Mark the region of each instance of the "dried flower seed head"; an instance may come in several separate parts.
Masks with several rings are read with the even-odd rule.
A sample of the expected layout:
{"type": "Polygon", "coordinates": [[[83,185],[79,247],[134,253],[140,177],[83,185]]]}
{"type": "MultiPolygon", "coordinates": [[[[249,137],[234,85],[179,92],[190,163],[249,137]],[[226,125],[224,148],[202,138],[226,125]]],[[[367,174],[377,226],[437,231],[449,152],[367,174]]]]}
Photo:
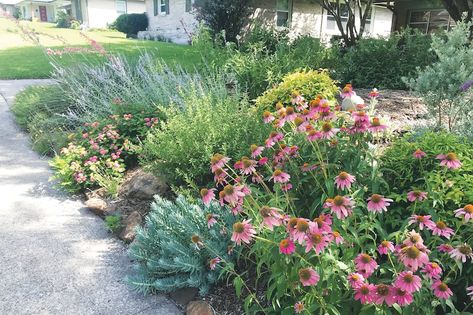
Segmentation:
{"type": "Polygon", "coordinates": [[[446,155],[446,159],[449,161],[454,161],[458,159],[456,154],[451,152],[446,155]]]}
{"type": "Polygon", "coordinates": [[[263,206],[260,210],[260,215],[263,217],[269,217],[271,213],[271,208],[267,206],[263,206]]]}
{"type": "Polygon", "coordinates": [[[298,223],[298,219],[296,218],[290,218],[288,222],[288,226],[293,229],[294,229],[297,223],[298,223]]]}
{"type": "Polygon", "coordinates": [[[243,223],[239,222],[238,222],[234,224],[233,225],[233,231],[237,233],[243,233],[244,229],[245,228],[243,223]]]}
{"type": "Polygon", "coordinates": [[[309,225],[307,221],[304,219],[299,219],[297,220],[296,229],[300,232],[305,232],[309,229],[309,225]]]}
{"type": "Polygon", "coordinates": [[[192,234],[191,240],[194,244],[198,244],[202,243],[202,241],[200,237],[200,236],[194,234],[193,236],[192,234]]]}

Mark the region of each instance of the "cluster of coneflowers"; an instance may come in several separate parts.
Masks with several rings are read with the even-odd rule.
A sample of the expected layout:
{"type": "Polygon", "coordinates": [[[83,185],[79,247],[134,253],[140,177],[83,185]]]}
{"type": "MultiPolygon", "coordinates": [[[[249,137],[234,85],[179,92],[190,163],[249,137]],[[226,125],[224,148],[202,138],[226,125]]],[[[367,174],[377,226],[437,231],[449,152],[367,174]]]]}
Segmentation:
{"type": "MultiPolygon", "coordinates": [[[[387,211],[393,200],[376,193],[370,194],[362,206],[348,194],[357,181],[356,175],[341,171],[331,179],[339,193],[325,201],[322,212],[316,217],[311,219],[287,214],[283,209],[259,204],[253,196],[249,185],[258,185],[270,195],[277,189],[288,195],[293,187],[291,174],[284,168],[288,162],[296,163],[299,153],[299,147],[295,145],[290,146],[285,143],[284,127],[288,125],[291,132],[305,135],[305,140],[314,145],[314,150],[320,154],[317,143],[322,142],[335,147],[339,137],[349,137],[361,134],[383,132],[387,127],[376,117],[370,117],[360,103],[352,112],[341,111],[340,107],[331,105],[329,101],[320,96],[307,102],[303,96],[294,94],[290,105],[276,104],[276,113],[265,111],[263,117],[264,123],[272,123],[275,129],[261,146],[251,145],[249,157],[243,157],[231,165],[229,157],[216,153],[211,160],[211,168],[217,188],[200,190],[205,206],[217,199],[220,204],[229,207],[234,215],[241,215],[246,218],[234,224],[231,239],[236,245],[248,244],[265,230],[273,231],[277,228],[286,235],[278,243],[280,255],[300,255],[299,253],[314,253],[319,256],[331,245],[347,244],[344,235],[332,227],[335,218],[342,221],[353,214],[355,207],[362,208],[375,215],[387,211]],[[253,224],[252,219],[261,223],[253,224]]],[[[412,229],[400,245],[386,239],[377,245],[378,256],[388,256],[394,278],[388,283],[373,284],[368,281],[379,267],[374,253],[361,253],[354,259],[355,271],[347,276],[348,282],[354,291],[354,298],[364,304],[368,303],[405,306],[413,303],[413,294],[421,289],[423,277],[429,284],[435,296],[441,299],[448,299],[453,293],[446,283],[441,280],[443,271],[439,263],[429,260],[430,249],[424,244],[422,236],[412,229]],[[398,260],[396,267],[392,255],[398,260]]],[[[408,223],[416,226],[419,230],[428,229],[432,234],[449,240],[455,233],[444,221],[433,222],[430,215],[413,214],[408,223]]],[[[462,244],[454,247],[446,243],[441,243],[436,250],[448,254],[454,259],[464,262],[468,259],[473,260],[473,253],[470,245],[462,244]]],[[[298,269],[300,286],[316,286],[321,277],[313,266],[298,269]]],[[[320,155],[317,163],[300,163],[300,170],[304,173],[319,172],[328,177],[326,162],[320,155]]],[[[448,169],[458,169],[462,164],[454,152],[437,155],[440,165],[448,169]]],[[[462,218],[465,224],[473,217],[473,205],[469,204],[454,211],[455,216],[462,218]]],[[[427,193],[419,190],[412,190],[405,196],[412,203],[423,202],[428,199],[427,193]]],[[[348,84],[342,91],[341,96],[345,98],[355,95],[352,87],[348,84]]],[[[214,214],[208,214],[207,222],[210,229],[219,220],[214,214]]],[[[427,154],[420,149],[412,153],[412,159],[423,159],[427,154]]],[[[304,312],[304,302],[297,302],[294,307],[296,313],[304,312]]],[[[210,263],[212,270],[221,260],[216,256],[210,263]]],[[[369,94],[373,101],[379,96],[377,89],[369,94]]]]}

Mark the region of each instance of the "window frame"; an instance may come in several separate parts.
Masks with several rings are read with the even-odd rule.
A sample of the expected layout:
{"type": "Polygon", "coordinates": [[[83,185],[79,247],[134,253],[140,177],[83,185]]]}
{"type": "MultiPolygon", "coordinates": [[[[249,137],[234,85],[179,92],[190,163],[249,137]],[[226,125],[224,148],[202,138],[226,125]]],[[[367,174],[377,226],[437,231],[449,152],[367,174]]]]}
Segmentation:
{"type": "Polygon", "coordinates": [[[193,0],[185,0],[185,12],[191,12],[193,10],[193,6],[195,1],[193,0]]]}
{"type": "MultiPolygon", "coordinates": [[[[414,28],[420,31],[424,34],[430,34],[431,29],[430,27],[432,24],[432,13],[434,12],[438,12],[447,11],[444,9],[439,8],[437,9],[426,9],[422,10],[422,9],[411,10],[409,11],[409,15],[407,21],[407,26],[411,28],[411,25],[425,25],[425,32],[418,28],[414,28]],[[413,14],[414,13],[418,13],[421,12],[428,13],[428,16],[427,21],[423,22],[413,22],[411,21],[413,14]]],[[[447,31],[451,30],[452,26],[454,26],[454,21],[450,15],[447,10],[448,18],[447,25],[447,31]]]]}
{"type": "Polygon", "coordinates": [[[153,0],[154,14],[154,16],[162,15],[161,16],[169,15],[170,10],[169,9],[169,0],[153,0]],[[163,12],[163,8],[164,6],[164,10],[163,12]]]}
{"type": "Polygon", "coordinates": [[[287,0],[287,5],[288,9],[286,10],[282,10],[278,8],[278,0],[276,0],[275,3],[276,8],[275,9],[275,20],[276,18],[275,24],[277,28],[289,28],[291,27],[292,19],[293,4],[293,0],[287,0]],[[278,14],[279,12],[283,13],[287,13],[287,16],[286,25],[278,25],[279,20],[278,18],[278,14]]]}
{"type": "Polygon", "coordinates": [[[127,0],[115,0],[115,3],[116,13],[121,15],[122,14],[126,14],[127,12],[127,0]],[[124,3],[124,6],[125,10],[123,11],[119,11],[118,8],[118,3],[120,2],[124,3]]]}

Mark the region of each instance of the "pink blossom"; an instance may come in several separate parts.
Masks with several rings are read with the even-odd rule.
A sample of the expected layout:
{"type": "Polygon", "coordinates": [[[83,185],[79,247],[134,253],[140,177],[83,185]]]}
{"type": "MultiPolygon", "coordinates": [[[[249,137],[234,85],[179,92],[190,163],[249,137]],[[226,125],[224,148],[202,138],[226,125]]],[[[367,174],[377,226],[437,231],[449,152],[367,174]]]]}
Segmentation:
{"type": "Polygon", "coordinates": [[[221,258],[217,257],[216,257],[212,259],[211,259],[209,263],[210,267],[211,270],[215,270],[215,269],[217,265],[217,264],[221,262],[221,258]]]}
{"type": "Polygon", "coordinates": [[[306,235],[305,239],[306,243],[306,247],[305,252],[307,253],[314,249],[316,254],[320,254],[329,244],[329,240],[330,241],[329,237],[322,232],[321,231],[317,231],[317,229],[312,229],[311,232],[306,235]]]}
{"type": "Polygon", "coordinates": [[[245,220],[242,222],[236,222],[233,226],[233,232],[231,238],[231,240],[235,242],[237,245],[241,245],[242,242],[246,243],[250,243],[251,239],[255,236],[256,232],[253,227],[250,223],[250,220],[245,220]]]}
{"type": "Polygon", "coordinates": [[[461,167],[462,165],[457,156],[455,153],[449,152],[451,153],[445,154],[441,154],[436,157],[439,160],[441,160],[440,165],[443,166],[444,166],[450,169],[457,169],[461,167]]]}
{"type": "Polygon", "coordinates": [[[338,196],[337,196],[332,199],[327,199],[327,200],[324,204],[324,208],[330,208],[332,212],[334,212],[336,215],[338,219],[343,219],[352,214],[353,208],[355,203],[354,202],[350,197],[338,196]]]}
{"type": "Polygon", "coordinates": [[[421,202],[427,199],[427,193],[421,191],[416,190],[408,192],[407,197],[407,198],[410,202],[414,202],[417,201],[421,202]]]}
{"type": "Polygon", "coordinates": [[[467,292],[468,292],[467,295],[471,297],[469,298],[473,300],[473,286],[470,286],[466,288],[467,292]]]}
{"type": "Polygon", "coordinates": [[[211,201],[215,199],[215,189],[210,189],[203,188],[200,192],[204,205],[209,206],[211,202],[211,201]]]}
{"type": "Polygon", "coordinates": [[[421,159],[426,156],[426,153],[421,150],[422,149],[418,149],[413,153],[413,157],[417,159],[421,159]]]}
{"type": "Polygon", "coordinates": [[[421,283],[421,279],[418,275],[414,275],[412,271],[404,271],[399,274],[394,283],[395,286],[404,290],[409,293],[411,293],[419,291],[422,285],[421,283]]]}
{"type": "Polygon", "coordinates": [[[352,175],[346,172],[342,172],[337,176],[335,178],[335,183],[338,189],[342,190],[346,189],[350,189],[351,185],[355,182],[355,176],[352,175]]]}
{"type": "Polygon", "coordinates": [[[274,226],[280,226],[282,217],[280,213],[280,210],[276,208],[265,206],[264,206],[260,209],[259,214],[263,217],[263,221],[262,224],[272,231],[274,226]]]}
{"type": "Polygon", "coordinates": [[[419,268],[423,266],[429,262],[428,256],[425,252],[421,250],[415,245],[407,246],[402,248],[400,253],[398,257],[401,262],[410,270],[415,272],[419,268]]]}
{"type": "Polygon", "coordinates": [[[454,294],[452,292],[451,290],[448,286],[448,285],[443,282],[439,280],[437,280],[432,284],[432,288],[436,297],[437,297],[440,299],[447,299],[454,294]]]}
{"type": "Polygon", "coordinates": [[[371,92],[368,94],[370,98],[375,98],[379,97],[380,94],[378,90],[379,89],[373,88],[371,92]]]}
{"type": "Polygon", "coordinates": [[[333,231],[330,235],[330,241],[336,241],[334,242],[338,245],[343,243],[344,241],[344,239],[338,231],[333,231]]]}
{"type": "Polygon", "coordinates": [[[339,129],[333,127],[331,123],[330,122],[326,122],[322,125],[321,129],[322,128],[321,132],[322,134],[322,138],[329,139],[333,138],[339,130],[339,129]]]}
{"type": "Polygon", "coordinates": [[[381,124],[380,119],[376,117],[374,117],[371,122],[370,126],[368,128],[371,132],[376,133],[376,132],[380,132],[384,131],[387,127],[386,125],[381,124]]]}
{"type": "Polygon", "coordinates": [[[269,111],[265,111],[263,114],[263,119],[264,123],[269,123],[275,120],[275,118],[269,111]]]}
{"type": "Polygon", "coordinates": [[[394,287],[392,287],[392,297],[393,295],[395,299],[395,303],[400,304],[398,305],[403,306],[411,304],[413,301],[413,295],[404,290],[400,288],[394,287]]]}
{"type": "Polygon", "coordinates": [[[385,240],[383,241],[382,241],[378,247],[378,252],[383,255],[387,255],[389,252],[393,252],[394,250],[394,246],[392,242],[385,240]]]}
{"type": "Polygon", "coordinates": [[[302,313],[305,309],[304,303],[300,301],[296,303],[295,302],[294,309],[295,313],[298,314],[302,313]]]}
{"type": "Polygon", "coordinates": [[[216,223],[217,223],[216,216],[213,214],[210,213],[206,215],[207,223],[207,225],[209,229],[216,223]]]}
{"type": "Polygon", "coordinates": [[[387,208],[393,200],[392,199],[384,198],[384,196],[377,194],[373,194],[372,196],[368,198],[368,203],[367,205],[368,211],[376,212],[380,213],[383,211],[387,211],[387,208]]]}
{"type": "Polygon", "coordinates": [[[420,230],[422,230],[425,228],[423,227],[432,228],[436,225],[435,224],[431,219],[430,221],[431,216],[429,215],[415,215],[415,214],[411,216],[409,221],[409,225],[416,224],[418,224],[420,230]]]}
{"type": "Polygon", "coordinates": [[[355,300],[359,300],[362,304],[366,304],[371,303],[374,301],[374,295],[373,293],[375,289],[376,289],[374,285],[365,283],[362,284],[354,288],[355,292],[354,298],[355,300]]]}
{"type": "Polygon", "coordinates": [[[461,262],[465,263],[469,257],[473,263],[473,252],[471,247],[467,244],[462,244],[457,246],[449,253],[452,258],[458,261],[463,261],[461,262]]]}
{"type": "Polygon", "coordinates": [[[353,91],[353,88],[351,84],[346,84],[344,88],[342,90],[340,94],[341,97],[344,98],[351,97],[357,94],[353,91]]]}
{"type": "Polygon", "coordinates": [[[473,204],[468,204],[461,208],[460,208],[454,211],[456,217],[463,217],[465,221],[466,222],[467,222],[471,219],[473,219],[473,204]]]}
{"type": "Polygon", "coordinates": [[[429,262],[431,263],[428,263],[424,266],[423,271],[428,278],[433,279],[438,279],[441,277],[442,273],[442,269],[439,264],[438,264],[434,262],[429,262]]]}
{"type": "Polygon", "coordinates": [[[433,235],[436,235],[446,237],[448,240],[454,233],[453,229],[449,228],[444,221],[437,221],[432,227],[428,227],[432,232],[433,235]]]}
{"type": "Polygon", "coordinates": [[[376,260],[369,255],[364,253],[361,253],[354,259],[357,272],[361,274],[366,278],[368,278],[378,267],[376,260]]]}
{"type": "Polygon", "coordinates": [[[285,255],[289,255],[295,252],[295,245],[293,241],[289,239],[284,239],[280,241],[279,248],[280,253],[285,255]]]}
{"type": "Polygon", "coordinates": [[[321,132],[319,131],[314,130],[310,130],[308,133],[307,138],[308,141],[312,142],[322,138],[323,136],[321,132]]]}
{"type": "Polygon", "coordinates": [[[290,175],[286,173],[279,169],[276,169],[273,173],[272,177],[269,179],[273,179],[274,183],[285,183],[289,181],[290,177],[290,175]]]}
{"type": "Polygon", "coordinates": [[[364,284],[365,279],[362,274],[356,273],[350,273],[347,278],[352,288],[355,288],[360,286],[364,284]]]}
{"type": "Polygon", "coordinates": [[[451,245],[447,244],[442,244],[437,247],[437,250],[438,248],[439,252],[446,253],[450,253],[453,249],[453,247],[451,245]]]}
{"type": "Polygon", "coordinates": [[[286,192],[292,189],[293,187],[294,186],[290,183],[286,183],[281,185],[281,190],[284,192],[286,192]]]}
{"type": "Polygon", "coordinates": [[[379,284],[377,285],[376,285],[372,292],[373,292],[374,296],[374,303],[380,305],[384,303],[385,303],[389,306],[390,306],[395,303],[395,299],[392,295],[392,291],[391,286],[384,284],[379,284]]]}
{"type": "Polygon", "coordinates": [[[320,277],[316,271],[311,268],[303,268],[298,271],[299,279],[303,286],[313,286],[317,284],[320,279],[320,277]]]}
{"type": "Polygon", "coordinates": [[[211,159],[211,170],[213,173],[218,169],[219,169],[223,168],[228,161],[230,161],[230,158],[229,158],[217,153],[216,155],[215,153],[211,159]]]}
{"type": "Polygon", "coordinates": [[[264,149],[264,147],[262,146],[257,146],[253,144],[252,146],[251,144],[251,157],[254,158],[255,158],[261,155],[264,149]]]}

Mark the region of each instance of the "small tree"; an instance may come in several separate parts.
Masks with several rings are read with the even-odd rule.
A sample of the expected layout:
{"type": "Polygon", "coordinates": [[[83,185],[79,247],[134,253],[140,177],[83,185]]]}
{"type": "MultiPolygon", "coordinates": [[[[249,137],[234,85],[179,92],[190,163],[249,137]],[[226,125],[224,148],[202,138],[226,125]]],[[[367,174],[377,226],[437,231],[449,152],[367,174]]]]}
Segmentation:
{"type": "Polygon", "coordinates": [[[250,16],[251,10],[249,5],[252,0],[196,0],[195,4],[197,20],[202,22],[210,28],[214,36],[224,30],[226,40],[235,42],[238,35],[250,16]]]}
{"type": "Polygon", "coordinates": [[[373,4],[375,0],[311,0],[316,3],[317,3],[325,9],[334,18],[343,40],[346,46],[354,46],[358,40],[362,37],[365,31],[366,23],[371,13],[372,4],[373,4]],[[346,23],[344,23],[343,19],[346,19],[346,23]],[[345,12],[348,16],[344,15],[345,12]]]}

